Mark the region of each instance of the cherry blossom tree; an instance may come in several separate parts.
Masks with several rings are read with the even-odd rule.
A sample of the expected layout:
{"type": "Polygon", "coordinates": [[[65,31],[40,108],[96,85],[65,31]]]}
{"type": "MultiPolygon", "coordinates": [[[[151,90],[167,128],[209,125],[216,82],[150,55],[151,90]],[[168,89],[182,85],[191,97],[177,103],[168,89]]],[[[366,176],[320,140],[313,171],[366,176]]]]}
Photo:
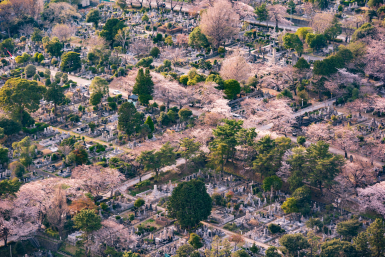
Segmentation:
{"type": "Polygon", "coordinates": [[[329,28],[333,19],[334,15],[330,13],[322,12],[321,13],[317,13],[314,17],[312,23],[312,27],[315,33],[319,34],[323,34],[326,30],[328,28],[329,28]]]}
{"type": "Polygon", "coordinates": [[[347,158],[347,151],[354,152],[352,151],[357,151],[359,146],[359,141],[357,137],[360,134],[355,127],[347,126],[338,126],[334,128],[334,135],[335,133],[334,143],[339,146],[339,148],[345,151],[345,158],[347,158]]]}
{"type": "Polygon", "coordinates": [[[291,22],[285,18],[286,14],[287,14],[286,10],[288,10],[283,5],[279,4],[274,4],[276,5],[271,5],[267,7],[269,13],[269,17],[272,22],[275,22],[276,26],[276,30],[278,30],[278,27],[279,23],[284,24],[292,24],[292,22],[291,22]]]}
{"type": "Polygon", "coordinates": [[[285,134],[291,130],[291,125],[294,120],[293,112],[291,108],[288,104],[288,101],[284,99],[264,101],[252,98],[244,100],[241,104],[245,111],[245,116],[248,118],[245,121],[244,126],[249,127],[253,125],[264,125],[271,126],[272,129],[278,131],[285,133],[285,134]]]}
{"type": "Polygon", "coordinates": [[[385,181],[384,181],[371,186],[367,187],[363,190],[362,188],[358,189],[358,193],[360,201],[360,206],[361,210],[366,211],[374,211],[381,215],[385,218],[385,204],[384,206],[385,198],[385,181]]]}
{"type": "Polygon", "coordinates": [[[205,83],[201,82],[191,87],[194,93],[194,97],[203,109],[204,111],[208,111],[218,113],[223,115],[229,118],[231,109],[228,105],[228,100],[224,99],[224,95],[223,91],[216,89],[217,84],[212,82],[205,83]]]}
{"type": "Polygon", "coordinates": [[[326,142],[330,142],[334,137],[334,133],[333,129],[331,125],[327,123],[314,123],[309,126],[302,129],[306,132],[306,136],[310,139],[314,141],[319,141],[321,140],[326,142]]]}
{"type": "Polygon", "coordinates": [[[202,32],[206,35],[213,45],[215,47],[219,47],[225,40],[237,35],[239,28],[238,26],[239,22],[239,16],[232,7],[230,3],[226,0],[220,0],[215,2],[213,6],[208,8],[203,14],[201,20],[200,25],[202,32]]]}
{"type": "Polygon", "coordinates": [[[86,190],[96,196],[100,195],[100,193],[112,189],[117,185],[123,181],[124,177],[118,170],[109,168],[103,168],[99,166],[95,165],[94,166],[88,165],[77,166],[77,167],[73,169],[71,176],[72,179],[76,179],[80,180],[84,183],[83,186],[86,190]]]}
{"type": "Polygon", "coordinates": [[[356,82],[360,82],[361,81],[361,77],[359,75],[351,73],[346,70],[346,68],[342,68],[344,69],[338,69],[337,73],[333,74],[326,82],[325,80],[325,87],[337,98],[345,94],[347,85],[352,84],[356,82]]]}
{"type": "Polygon", "coordinates": [[[281,166],[277,172],[276,175],[282,179],[283,181],[287,182],[291,174],[291,166],[287,161],[293,154],[293,153],[289,148],[284,154],[282,158],[281,165],[281,166]]]}
{"type": "Polygon", "coordinates": [[[370,76],[372,76],[379,79],[383,82],[385,82],[385,64],[384,60],[385,52],[385,37],[382,33],[378,33],[379,34],[381,38],[377,40],[375,39],[368,39],[369,43],[368,41],[366,49],[366,54],[364,57],[364,61],[366,65],[365,68],[365,73],[370,76]]]}
{"type": "Polygon", "coordinates": [[[251,68],[249,64],[246,60],[240,53],[241,52],[235,52],[233,55],[228,58],[225,59],[222,63],[220,73],[221,75],[225,80],[230,79],[234,79],[238,81],[247,81],[248,77],[249,77],[251,72],[251,68]]]}
{"type": "Polygon", "coordinates": [[[281,68],[277,65],[272,64],[268,64],[263,66],[258,70],[258,76],[260,77],[260,81],[264,87],[275,89],[280,92],[286,85],[287,87],[287,83],[285,83],[285,80],[281,71],[281,68]]]}
{"type": "Polygon", "coordinates": [[[369,162],[365,161],[360,158],[356,158],[354,162],[347,162],[343,168],[340,176],[342,179],[342,186],[346,186],[352,188],[358,197],[358,188],[362,188],[369,185],[375,181],[375,175],[374,168],[369,162]]]}
{"type": "Polygon", "coordinates": [[[177,34],[176,39],[176,44],[182,47],[185,46],[189,45],[188,44],[189,39],[188,35],[184,34],[177,34]]]}
{"type": "Polygon", "coordinates": [[[102,228],[92,234],[93,241],[90,246],[93,251],[103,253],[100,248],[104,243],[108,246],[112,247],[116,250],[122,251],[120,248],[116,249],[117,245],[119,245],[122,247],[134,248],[137,243],[138,239],[137,235],[131,230],[131,231],[126,227],[122,224],[119,224],[114,221],[107,219],[102,222],[102,228]]]}

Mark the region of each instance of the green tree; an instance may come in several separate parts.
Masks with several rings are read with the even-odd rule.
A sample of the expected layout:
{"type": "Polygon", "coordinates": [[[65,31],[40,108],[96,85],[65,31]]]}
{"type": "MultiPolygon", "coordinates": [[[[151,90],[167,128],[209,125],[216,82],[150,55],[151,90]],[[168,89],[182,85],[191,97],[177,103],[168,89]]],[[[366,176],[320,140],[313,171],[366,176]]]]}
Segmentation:
{"type": "Polygon", "coordinates": [[[191,110],[187,108],[183,108],[179,110],[178,114],[181,121],[187,121],[192,115],[193,114],[191,110]]]}
{"type": "Polygon", "coordinates": [[[165,143],[158,152],[153,151],[155,150],[149,151],[143,151],[136,160],[142,165],[143,165],[145,170],[152,170],[156,172],[156,176],[158,177],[159,176],[159,172],[162,167],[168,166],[176,163],[176,155],[174,151],[174,150],[173,146],[172,148],[169,142],[165,143]]]}
{"type": "Polygon", "coordinates": [[[257,20],[261,22],[262,22],[266,21],[266,25],[267,27],[267,23],[269,19],[269,15],[268,11],[266,7],[266,4],[263,4],[257,7],[256,8],[254,12],[257,16],[257,20]]]}
{"type": "Polygon", "coordinates": [[[18,133],[21,129],[21,124],[11,119],[5,118],[6,117],[1,117],[0,120],[0,128],[2,128],[4,130],[3,133],[8,136],[14,134],[18,133]]]}
{"type": "Polygon", "coordinates": [[[25,53],[24,52],[21,56],[17,56],[15,59],[16,63],[20,64],[28,62],[31,58],[31,56],[29,54],[25,53]]]}
{"type": "Polygon", "coordinates": [[[137,95],[138,95],[139,100],[142,104],[147,105],[149,104],[149,100],[152,100],[152,96],[154,89],[154,84],[152,80],[152,78],[150,74],[150,71],[146,69],[145,73],[141,67],[138,72],[133,89],[133,93],[137,95]]]}
{"type": "Polygon", "coordinates": [[[30,76],[31,77],[36,74],[36,67],[34,65],[30,64],[26,66],[25,69],[25,73],[29,79],[30,76]]]}
{"type": "Polygon", "coordinates": [[[138,116],[136,115],[137,111],[133,103],[131,102],[124,102],[120,107],[118,111],[118,129],[125,132],[129,137],[135,132],[135,128],[139,125],[140,125],[140,120],[138,120],[138,116]]]}
{"type": "Polygon", "coordinates": [[[224,93],[226,94],[227,98],[231,100],[236,98],[237,94],[239,94],[241,90],[241,88],[239,82],[233,79],[229,79],[224,81],[224,93]]]}
{"type": "Polygon", "coordinates": [[[298,205],[297,200],[293,197],[289,197],[291,198],[287,198],[285,202],[282,204],[282,208],[286,214],[295,213],[299,212],[298,211],[298,205]]]}
{"type": "Polygon", "coordinates": [[[143,198],[138,198],[134,203],[134,207],[139,208],[141,207],[145,204],[145,200],[141,199],[143,198]]]}
{"type": "Polygon", "coordinates": [[[31,36],[31,40],[36,43],[38,43],[42,41],[42,34],[41,30],[37,29],[39,28],[34,28],[34,31],[31,36]]]}
{"type": "Polygon", "coordinates": [[[241,249],[239,250],[238,250],[232,254],[232,257],[250,257],[250,256],[245,250],[241,249]]]}
{"type": "Polygon", "coordinates": [[[293,67],[294,67],[300,70],[301,71],[306,69],[310,69],[310,64],[302,57],[300,58],[299,58],[297,62],[293,67]]]}
{"type": "Polygon", "coordinates": [[[53,37],[52,40],[49,41],[43,44],[44,48],[44,50],[52,56],[53,56],[57,57],[61,55],[61,52],[63,48],[63,43],[61,43],[57,37],[53,37]]]}
{"type": "Polygon", "coordinates": [[[151,118],[151,116],[148,116],[145,122],[145,124],[147,124],[151,130],[152,133],[155,129],[154,123],[153,122],[151,118]]]}
{"type": "Polygon", "coordinates": [[[282,226],[272,223],[268,225],[268,230],[273,234],[284,232],[285,230],[280,227],[282,226]]]}
{"type": "Polygon", "coordinates": [[[251,247],[250,246],[250,250],[253,254],[257,254],[259,252],[259,248],[256,246],[255,241],[251,247]]]}
{"type": "Polygon", "coordinates": [[[30,137],[27,136],[20,141],[18,142],[14,142],[12,145],[13,150],[14,148],[13,156],[14,154],[14,158],[18,158],[21,164],[22,164],[26,167],[30,167],[28,166],[32,164],[33,157],[35,157],[35,151],[36,147],[30,137]]]}
{"type": "Polygon", "coordinates": [[[298,136],[297,139],[297,143],[302,146],[305,144],[306,140],[307,139],[303,136],[298,136]]]}
{"type": "Polygon", "coordinates": [[[8,52],[13,53],[15,49],[15,43],[13,39],[12,38],[8,38],[4,40],[0,43],[0,52],[7,56],[9,55],[7,51],[10,51],[8,52]]]}
{"type": "Polygon", "coordinates": [[[309,46],[310,47],[317,51],[321,49],[322,48],[327,46],[327,42],[326,37],[322,34],[316,34],[308,33],[306,36],[306,42],[309,46]]]}
{"type": "Polygon", "coordinates": [[[282,255],[278,253],[278,249],[275,247],[274,246],[270,246],[265,252],[265,257],[281,257],[282,255]]]}
{"type": "Polygon", "coordinates": [[[370,250],[373,256],[377,257],[384,256],[385,252],[385,230],[383,221],[380,219],[376,219],[368,228],[366,232],[368,236],[368,241],[370,246],[370,250]]]}
{"type": "Polygon", "coordinates": [[[293,0],[290,0],[287,5],[288,7],[287,12],[288,14],[292,14],[296,13],[296,9],[295,11],[296,5],[293,0]]]}
{"type": "Polygon", "coordinates": [[[192,139],[186,137],[180,140],[180,145],[181,149],[180,153],[183,159],[184,158],[186,160],[185,163],[185,170],[187,170],[187,165],[189,160],[196,154],[200,147],[200,143],[199,142],[195,142],[194,139],[190,138],[192,139]]]}
{"type": "Polygon", "coordinates": [[[12,176],[13,176],[21,180],[23,179],[23,176],[25,172],[25,166],[18,161],[13,161],[9,166],[12,172],[12,176]]]}
{"type": "Polygon", "coordinates": [[[2,164],[4,168],[5,166],[6,168],[6,164],[9,162],[8,153],[8,148],[4,147],[0,145],[0,164],[2,164]]]}
{"type": "Polygon", "coordinates": [[[118,32],[119,30],[124,28],[125,26],[124,22],[119,20],[120,19],[112,18],[110,19],[108,19],[99,35],[104,38],[108,41],[112,43],[110,44],[113,45],[115,36],[118,32]]]}
{"type": "Polygon", "coordinates": [[[297,234],[287,234],[283,236],[280,238],[279,243],[287,249],[289,256],[293,257],[298,256],[300,251],[304,250],[310,247],[310,245],[305,237],[300,233],[295,233],[297,234]]]}
{"type": "Polygon", "coordinates": [[[333,239],[323,243],[321,246],[321,257],[328,257],[349,256],[355,256],[356,252],[356,251],[353,246],[350,242],[342,241],[339,239],[333,239]]]}
{"type": "Polygon", "coordinates": [[[91,9],[88,13],[86,17],[86,22],[89,22],[94,24],[95,28],[99,27],[98,26],[99,20],[100,22],[100,15],[99,10],[98,10],[94,8],[95,9],[91,9]]]}
{"type": "Polygon", "coordinates": [[[225,160],[232,159],[234,162],[234,157],[236,150],[236,146],[238,145],[237,136],[237,135],[242,128],[243,123],[243,119],[238,121],[234,119],[231,120],[227,119],[223,119],[224,125],[219,126],[218,125],[216,129],[213,129],[214,140],[210,144],[210,150],[215,148],[215,147],[221,143],[224,144],[226,152],[225,153],[225,160]]]}
{"type": "Polygon", "coordinates": [[[174,43],[172,39],[172,36],[169,36],[165,38],[164,42],[168,45],[172,46],[174,43]]]}
{"type": "Polygon", "coordinates": [[[116,1],[116,4],[124,11],[125,10],[127,6],[127,2],[124,0],[120,0],[116,1]]]}
{"type": "Polygon", "coordinates": [[[189,40],[188,44],[192,47],[199,48],[204,48],[208,46],[209,44],[209,43],[205,34],[202,33],[200,27],[196,27],[190,34],[189,36],[189,40]]]}
{"type": "Polygon", "coordinates": [[[283,38],[284,46],[287,49],[295,49],[299,55],[301,55],[303,51],[303,44],[298,35],[290,33],[286,33],[283,38]]]}
{"type": "Polygon", "coordinates": [[[383,4],[383,1],[381,0],[369,0],[367,3],[369,7],[377,9],[379,6],[383,4]]]}
{"type": "Polygon", "coordinates": [[[328,8],[330,0],[316,0],[317,3],[319,8],[322,10],[326,9],[327,8],[328,8]]]}
{"type": "Polygon", "coordinates": [[[63,88],[59,85],[56,83],[54,83],[47,87],[47,90],[45,94],[45,99],[48,101],[52,101],[54,104],[54,113],[56,116],[57,109],[57,105],[61,105],[65,103],[65,100],[66,98],[63,92],[63,88]]]}
{"type": "Polygon", "coordinates": [[[310,213],[311,196],[311,192],[308,186],[303,186],[298,188],[293,192],[292,197],[296,199],[297,203],[297,207],[299,212],[304,215],[306,215],[310,213]]]}
{"type": "Polygon", "coordinates": [[[97,214],[96,214],[94,210],[84,209],[79,212],[79,213],[75,215],[73,219],[74,225],[74,227],[81,230],[85,233],[87,237],[91,232],[99,230],[102,226],[101,221],[101,217],[97,214]]]}
{"type": "Polygon", "coordinates": [[[306,150],[306,154],[307,162],[306,167],[308,171],[308,175],[307,180],[314,186],[318,187],[322,195],[323,192],[323,187],[328,188],[335,183],[334,178],[341,172],[341,168],[344,164],[343,156],[339,155],[334,155],[329,152],[329,144],[319,140],[316,144],[311,144],[306,150]]]}
{"type": "Polygon", "coordinates": [[[101,93],[95,92],[96,93],[92,93],[90,96],[89,103],[92,105],[96,106],[101,103],[101,102],[103,95],[101,93]]]}
{"type": "Polygon", "coordinates": [[[356,41],[360,39],[364,38],[368,36],[374,35],[376,32],[376,28],[370,23],[364,23],[361,27],[356,30],[355,31],[352,36],[352,41],[356,41]]]}
{"type": "Polygon", "coordinates": [[[13,195],[18,191],[21,185],[21,183],[18,178],[14,178],[11,180],[7,179],[0,181],[0,196],[13,195]]]}
{"type": "Polygon", "coordinates": [[[304,41],[306,40],[306,36],[308,33],[312,33],[313,31],[311,27],[301,27],[300,29],[299,27],[295,34],[298,35],[301,40],[304,41]]]}
{"type": "Polygon", "coordinates": [[[372,256],[367,232],[366,231],[358,234],[357,237],[353,238],[353,245],[357,251],[360,257],[361,256],[372,256]]]}
{"type": "Polygon", "coordinates": [[[361,227],[362,225],[361,221],[360,223],[357,219],[350,219],[352,220],[343,221],[338,223],[337,226],[337,233],[341,235],[348,241],[349,241],[354,237],[358,235],[358,231],[361,227]]]}
{"type": "Polygon", "coordinates": [[[45,93],[45,89],[43,86],[39,86],[36,81],[30,81],[25,79],[13,78],[8,80],[5,84],[0,90],[0,107],[3,111],[7,111],[19,114],[21,123],[23,124],[23,114],[26,109],[31,112],[35,112],[39,107],[40,101],[45,93]]]}
{"type": "Polygon", "coordinates": [[[281,189],[282,185],[282,181],[278,176],[274,175],[273,176],[267,177],[263,180],[263,183],[262,188],[263,188],[265,192],[267,192],[273,189],[273,190],[277,190],[281,189]]]}
{"type": "Polygon", "coordinates": [[[203,246],[202,239],[195,233],[191,233],[190,236],[189,241],[188,241],[190,245],[194,247],[194,249],[198,249],[202,247],[203,246]]]}
{"type": "Polygon", "coordinates": [[[150,56],[151,56],[155,58],[157,58],[159,56],[160,52],[159,48],[158,47],[154,47],[150,50],[150,54],[149,52],[150,56]]]}
{"type": "Polygon", "coordinates": [[[76,163],[74,164],[79,165],[86,164],[88,161],[88,154],[86,150],[82,148],[79,148],[74,150],[67,156],[67,160],[65,160],[69,163],[76,163]]]}
{"type": "Polygon", "coordinates": [[[62,58],[61,67],[60,65],[62,71],[67,72],[71,72],[81,68],[81,63],[80,54],[75,52],[71,52],[71,51],[64,54],[63,54],[62,58]]]}
{"type": "Polygon", "coordinates": [[[190,245],[188,244],[187,244],[180,246],[176,251],[176,252],[175,256],[178,257],[190,257],[193,252],[194,252],[194,248],[190,245]]]}
{"type": "Polygon", "coordinates": [[[179,183],[177,187],[173,191],[171,196],[169,200],[168,209],[172,217],[176,218],[181,226],[191,228],[197,225],[201,221],[207,219],[211,212],[212,204],[212,200],[210,196],[206,191],[205,185],[202,181],[196,180],[190,180],[192,181],[179,183]]]}
{"type": "Polygon", "coordinates": [[[265,177],[270,175],[274,175],[277,172],[281,165],[282,157],[286,151],[291,148],[291,140],[287,138],[283,137],[278,138],[274,140],[269,136],[265,136],[260,140],[256,143],[255,150],[257,151],[257,155],[253,163],[253,169],[260,173],[261,177],[265,177]]]}
{"type": "Polygon", "coordinates": [[[328,27],[324,33],[329,39],[333,40],[337,38],[337,36],[341,34],[342,32],[342,28],[341,24],[338,19],[337,17],[334,17],[332,21],[330,26],[328,27]]]}

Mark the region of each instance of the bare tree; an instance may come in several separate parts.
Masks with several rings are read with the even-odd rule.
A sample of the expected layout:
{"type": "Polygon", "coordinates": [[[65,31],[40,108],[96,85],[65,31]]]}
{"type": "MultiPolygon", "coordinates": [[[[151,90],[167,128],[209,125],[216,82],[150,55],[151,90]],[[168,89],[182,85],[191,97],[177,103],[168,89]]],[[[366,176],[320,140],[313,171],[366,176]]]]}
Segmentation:
{"type": "Polygon", "coordinates": [[[135,40],[131,41],[130,47],[130,51],[136,55],[138,56],[149,52],[153,44],[151,43],[153,42],[148,39],[142,39],[136,38],[135,40]]]}
{"type": "Polygon", "coordinates": [[[126,42],[127,44],[130,38],[130,29],[129,27],[125,27],[125,28],[119,30],[115,37],[115,40],[119,42],[124,50],[125,48],[126,50],[126,42]]]}
{"type": "Polygon", "coordinates": [[[56,190],[50,209],[47,212],[47,219],[50,224],[58,229],[59,234],[62,235],[63,230],[66,219],[66,215],[68,211],[68,207],[66,201],[67,200],[64,191],[63,193],[62,185],[59,185],[59,186],[56,190]]]}
{"type": "Polygon", "coordinates": [[[312,24],[312,27],[315,33],[322,34],[324,33],[327,28],[329,28],[333,19],[333,14],[329,13],[321,12],[323,13],[317,13],[314,17],[312,24]]]}
{"type": "Polygon", "coordinates": [[[8,33],[8,36],[11,37],[10,32],[10,28],[12,24],[12,22],[16,17],[15,10],[14,12],[13,5],[8,1],[4,1],[0,3],[0,21],[4,29],[7,29],[8,33]]]}
{"type": "Polygon", "coordinates": [[[220,0],[214,3],[213,7],[209,7],[206,12],[202,16],[200,26],[204,34],[208,36],[210,41],[215,47],[219,47],[226,40],[238,34],[239,28],[238,26],[239,22],[239,16],[232,8],[231,4],[226,0],[220,0]]]}
{"type": "Polygon", "coordinates": [[[74,31],[73,27],[66,24],[57,24],[53,27],[52,31],[52,35],[58,37],[60,41],[65,41],[69,40],[74,33],[74,31]]]}
{"type": "Polygon", "coordinates": [[[59,149],[64,156],[66,156],[72,151],[73,147],[69,145],[62,145],[64,146],[59,146],[59,149]]]}
{"type": "Polygon", "coordinates": [[[23,25],[19,30],[19,33],[22,35],[27,36],[31,35],[34,30],[34,28],[32,24],[27,24],[23,25]]]}

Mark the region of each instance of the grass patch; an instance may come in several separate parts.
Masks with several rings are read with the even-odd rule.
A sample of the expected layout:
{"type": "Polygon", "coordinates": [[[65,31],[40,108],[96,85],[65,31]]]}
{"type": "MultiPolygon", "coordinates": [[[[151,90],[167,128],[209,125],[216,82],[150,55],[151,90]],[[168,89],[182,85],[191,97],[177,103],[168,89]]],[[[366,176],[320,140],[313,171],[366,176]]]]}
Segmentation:
{"type": "Polygon", "coordinates": [[[228,230],[234,232],[238,231],[238,228],[235,223],[228,223],[224,226],[223,227],[223,228],[228,230]]]}

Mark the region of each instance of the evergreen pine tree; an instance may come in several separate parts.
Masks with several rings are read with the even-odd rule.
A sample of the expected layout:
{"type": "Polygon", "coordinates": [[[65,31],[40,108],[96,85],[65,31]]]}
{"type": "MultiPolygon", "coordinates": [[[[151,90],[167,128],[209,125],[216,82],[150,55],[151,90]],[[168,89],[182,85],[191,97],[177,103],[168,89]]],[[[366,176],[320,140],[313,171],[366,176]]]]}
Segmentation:
{"type": "Polygon", "coordinates": [[[133,93],[138,95],[140,103],[146,105],[148,105],[149,101],[153,99],[152,97],[154,84],[153,83],[151,75],[149,70],[145,70],[143,73],[143,69],[139,69],[136,79],[136,81],[133,89],[133,93]]]}
{"type": "Polygon", "coordinates": [[[155,128],[154,125],[154,124],[150,116],[148,116],[145,122],[145,124],[147,124],[151,130],[151,132],[153,132],[155,128]]]}

